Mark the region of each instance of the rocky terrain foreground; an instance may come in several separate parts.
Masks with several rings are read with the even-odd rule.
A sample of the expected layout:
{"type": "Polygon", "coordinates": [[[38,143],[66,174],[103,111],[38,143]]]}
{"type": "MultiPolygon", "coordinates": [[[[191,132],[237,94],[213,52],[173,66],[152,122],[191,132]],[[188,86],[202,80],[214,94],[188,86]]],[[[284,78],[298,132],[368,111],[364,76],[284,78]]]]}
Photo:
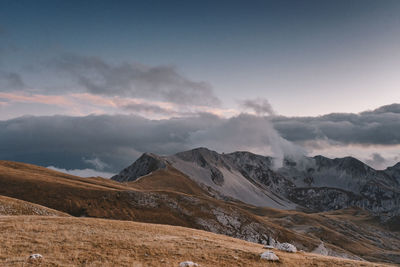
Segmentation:
{"type": "Polygon", "coordinates": [[[0,239],[3,243],[0,247],[0,266],[30,266],[28,258],[31,253],[38,253],[44,257],[37,265],[44,266],[167,266],[179,266],[180,262],[191,261],[202,267],[211,266],[334,266],[391,266],[385,264],[351,260],[325,256],[303,252],[291,253],[274,250],[280,261],[274,263],[260,258],[260,254],[266,251],[262,245],[208,232],[181,227],[124,221],[85,218],[63,217],[29,216],[0,216],[0,239]]]}

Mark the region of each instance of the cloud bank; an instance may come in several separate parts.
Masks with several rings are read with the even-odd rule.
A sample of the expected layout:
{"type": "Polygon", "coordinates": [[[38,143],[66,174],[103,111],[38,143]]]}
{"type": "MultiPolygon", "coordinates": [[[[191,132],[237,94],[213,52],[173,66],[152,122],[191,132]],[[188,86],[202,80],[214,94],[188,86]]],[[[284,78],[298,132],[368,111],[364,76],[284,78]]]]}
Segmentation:
{"type": "Polygon", "coordinates": [[[248,150],[263,154],[272,154],[282,158],[284,154],[291,154],[297,151],[290,143],[279,136],[267,118],[244,114],[230,118],[223,118],[205,113],[200,113],[195,116],[169,119],[165,120],[151,120],[136,116],[122,115],[107,115],[79,117],[58,116],[36,117],[24,117],[0,122],[0,159],[4,159],[28,162],[41,165],[67,169],[85,169],[94,167],[98,170],[109,172],[115,172],[131,163],[144,152],[152,152],[162,154],[170,154],[200,146],[205,146],[221,152],[231,152],[237,150],[248,150]]]}
{"type": "Polygon", "coordinates": [[[279,116],[267,117],[243,114],[229,118],[224,118],[206,113],[201,113],[192,116],[159,120],[152,120],[132,115],[94,115],[82,117],[56,116],[34,117],[24,117],[0,122],[0,159],[20,161],[66,169],[94,169],[105,172],[116,172],[131,163],[144,152],[152,152],[160,154],[170,154],[200,146],[205,146],[220,152],[230,152],[238,150],[246,150],[266,155],[272,155],[278,158],[300,155],[307,152],[343,150],[347,146],[353,146],[353,151],[359,150],[361,159],[376,167],[385,167],[400,156],[391,150],[391,160],[386,159],[384,154],[385,148],[394,148],[400,144],[400,105],[394,104],[358,114],[331,114],[319,117],[305,117],[291,118],[279,116]]]}
{"type": "Polygon", "coordinates": [[[276,117],[272,119],[274,126],[283,137],[291,141],[299,143],[317,140],[326,140],[330,142],[338,142],[342,144],[358,144],[367,146],[370,145],[393,145],[400,144],[400,104],[392,104],[370,111],[363,112],[358,114],[348,113],[334,113],[317,117],[276,117]]]}

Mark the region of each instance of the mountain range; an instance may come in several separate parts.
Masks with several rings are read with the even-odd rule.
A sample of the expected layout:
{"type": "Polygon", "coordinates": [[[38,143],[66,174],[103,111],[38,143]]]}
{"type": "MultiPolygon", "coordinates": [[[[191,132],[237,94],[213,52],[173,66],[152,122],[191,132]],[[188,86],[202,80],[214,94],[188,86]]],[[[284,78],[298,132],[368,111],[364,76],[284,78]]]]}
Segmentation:
{"type": "Polygon", "coordinates": [[[385,170],[376,170],[353,157],[348,157],[331,159],[322,156],[308,157],[301,157],[296,159],[284,158],[282,166],[275,168],[274,158],[259,155],[248,152],[237,152],[226,154],[220,154],[205,148],[199,148],[188,151],[182,152],[169,156],[161,156],[149,153],[145,153],[131,165],[111,178],[120,182],[134,181],[157,170],[172,167],[183,173],[211,195],[221,199],[233,199],[256,206],[290,210],[297,210],[309,212],[319,212],[335,210],[351,207],[358,207],[371,212],[385,222],[399,220],[400,210],[400,163],[385,170]]]}
{"type": "MultiPolygon", "coordinates": [[[[357,260],[392,263],[400,263],[399,204],[399,164],[382,171],[375,170],[353,158],[330,159],[319,156],[296,159],[285,159],[281,167],[276,168],[275,159],[247,152],[221,154],[205,148],[199,148],[166,157],[146,152],[132,164],[110,179],[98,177],[84,178],[62,173],[42,167],[18,162],[0,161],[0,214],[25,216],[40,215],[66,218],[62,219],[26,219],[59,229],[65,223],[71,224],[78,232],[81,226],[104,224],[96,221],[78,220],[83,217],[110,219],[110,225],[118,225],[123,228],[112,230],[118,235],[131,236],[128,224],[114,223],[114,220],[132,221],[155,224],[164,224],[208,231],[260,244],[278,245],[285,242],[291,243],[304,252],[301,257],[310,259],[312,253],[357,260]]],[[[11,218],[3,220],[6,232],[15,229],[14,235],[22,238],[19,231],[27,231],[20,219],[14,219],[22,229],[6,226],[13,222],[11,218]]],[[[203,256],[197,255],[198,261],[203,261],[202,266],[209,266],[203,256]]],[[[106,239],[102,249],[106,251],[109,246],[106,239]]],[[[147,261],[144,251],[139,261],[147,261]]],[[[254,258],[259,255],[248,255],[254,265],[254,258]]],[[[12,248],[17,244],[11,242],[7,247],[12,248]]],[[[152,242],[150,236],[142,242],[152,242]]],[[[323,258],[318,258],[312,262],[316,264],[323,258]]],[[[184,260],[181,256],[171,261],[184,260]]],[[[90,230],[85,230],[84,235],[90,234],[90,230]]],[[[283,262],[290,256],[283,256],[283,262]]],[[[350,266],[363,266],[359,263],[350,266]]],[[[50,233],[41,232],[44,236],[50,233]]],[[[49,236],[57,244],[57,240],[49,236]]]]}

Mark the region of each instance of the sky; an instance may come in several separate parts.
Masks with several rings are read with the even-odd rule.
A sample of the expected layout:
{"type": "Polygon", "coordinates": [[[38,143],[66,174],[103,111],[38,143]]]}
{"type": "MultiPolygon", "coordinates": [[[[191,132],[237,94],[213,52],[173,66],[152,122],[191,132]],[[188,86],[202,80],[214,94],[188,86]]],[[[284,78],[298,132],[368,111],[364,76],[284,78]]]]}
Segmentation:
{"type": "Polygon", "coordinates": [[[400,109],[396,103],[400,103],[400,2],[395,0],[297,1],[117,1],[15,1],[2,0],[0,6],[0,159],[22,161],[79,173],[86,169],[94,173],[114,173],[144,152],[168,154],[199,146],[227,152],[239,149],[281,157],[289,154],[324,155],[331,157],[354,155],[371,166],[381,169],[400,161],[400,109]]]}

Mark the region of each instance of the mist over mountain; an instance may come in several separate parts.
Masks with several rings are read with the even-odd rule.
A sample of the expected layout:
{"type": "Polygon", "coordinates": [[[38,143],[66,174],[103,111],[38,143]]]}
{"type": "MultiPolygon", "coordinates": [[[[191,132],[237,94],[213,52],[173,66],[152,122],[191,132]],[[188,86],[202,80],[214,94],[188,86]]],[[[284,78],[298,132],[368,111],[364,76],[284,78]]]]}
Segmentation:
{"type": "Polygon", "coordinates": [[[301,117],[265,116],[246,114],[225,118],[207,113],[201,113],[189,116],[158,120],[153,120],[138,116],[128,115],[92,115],[83,117],[53,116],[36,117],[28,116],[4,121],[0,121],[0,135],[1,141],[0,159],[5,159],[26,162],[69,170],[90,169],[111,173],[115,173],[139,157],[142,153],[151,152],[162,155],[168,155],[200,146],[205,146],[219,152],[247,151],[276,158],[275,163],[282,166],[284,156],[298,158],[304,155],[316,155],[320,154],[332,157],[354,156],[374,167],[384,169],[399,162],[398,144],[400,129],[400,115],[398,103],[357,114],[338,113],[317,117],[301,117]]]}
{"type": "Polygon", "coordinates": [[[338,158],[332,159],[321,156],[296,158],[285,158],[282,166],[277,168],[272,157],[267,157],[243,151],[225,154],[220,154],[205,148],[199,148],[167,156],[160,156],[152,154],[144,154],[136,161],[111,179],[121,182],[134,181],[142,176],[149,174],[159,169],[164,169],[170,166],[182,172],[205,189],[209,189],[209,193],[221,198],[233,198],[257,206],[264,206],[281,209],[295,209],[316,212],[335,210],[351,207],[357,207],[365,209],[381,217],[383,222],[400,216],[400,199],[399,164],[382,171],[376,170],[353,157],[338,158]]]}

